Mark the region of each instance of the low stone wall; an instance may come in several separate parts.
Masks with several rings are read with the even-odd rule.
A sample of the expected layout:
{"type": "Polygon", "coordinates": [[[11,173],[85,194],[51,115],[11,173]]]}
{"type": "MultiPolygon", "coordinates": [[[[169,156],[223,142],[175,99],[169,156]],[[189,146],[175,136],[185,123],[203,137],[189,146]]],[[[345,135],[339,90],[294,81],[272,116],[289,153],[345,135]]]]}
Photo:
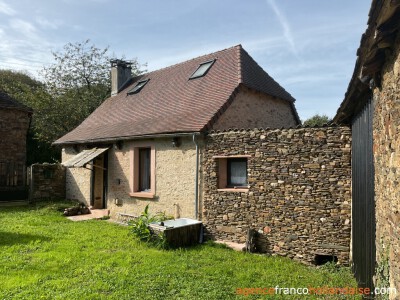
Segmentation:
{"type": "Polygon", "coordinates": [[[231,131],[210,133],[207,138],[204,162],[204,194],[203,219],[207,233],[211,238],[242,243],[246,241],[247,229],[254,229],[258,231],[256,243],[258,251],[290,257],[306,263],[315,263],[316,255],[335,255],[342,264],[349,264],[351,221],[351,130],[346,127],[327,127],[323,128],[307,128],[272,130],[231,131]],[[229,190],[218,190],[218,169],[219,158],[237,155],[247,156],[248,189],[240,192],[229,190]]]}
{"type": "Polygon", "coordinates": [[[65,185],[66,179],[66,172],[65,167],[59,164],[33,164],[29,169],[29,176],[28,174],[30,189],[30,200],[41,199],[65,199],[65,193],[66,189],[65,185]]]}

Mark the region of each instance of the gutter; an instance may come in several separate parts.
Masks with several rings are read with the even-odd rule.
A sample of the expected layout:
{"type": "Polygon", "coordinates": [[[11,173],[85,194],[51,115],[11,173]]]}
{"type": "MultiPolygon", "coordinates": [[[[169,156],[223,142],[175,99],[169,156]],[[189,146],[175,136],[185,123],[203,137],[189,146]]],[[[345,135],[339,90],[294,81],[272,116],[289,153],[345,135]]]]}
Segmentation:
{"type": "Polygon", "coordinates": [[[196,166],[195,185],[195,218],[197,221],[198,217],[198,198],[199,190],[198,186],[199,180],[199,149],[198,144],[196,140],[196,134],[193,134],[193,143],[195,144],[196,148],[196,166]]]}
{"type": "Polygon", "coordinates": [[[116,142],[118,141],[131,140],[157,138],[181,137],[187,136],[200,135],[200,132],[196,131],[196,132],[171,133],[161,134],[150,134],[131,136],[125,136],[110,138],[89,139],[87,140],[70,141],[64,142],[53,142],[52,145],[72,145],[79,144],[100,143],[116,142]]]}

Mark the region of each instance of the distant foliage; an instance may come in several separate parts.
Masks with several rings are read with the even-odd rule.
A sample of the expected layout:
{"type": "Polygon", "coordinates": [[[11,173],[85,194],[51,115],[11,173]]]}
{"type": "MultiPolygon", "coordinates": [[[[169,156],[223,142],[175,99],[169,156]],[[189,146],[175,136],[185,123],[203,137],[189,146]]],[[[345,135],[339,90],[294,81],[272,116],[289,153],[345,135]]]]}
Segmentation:
{"type": "Polygon", "coordinates": [[[327,115],[321,115],[317,114],[304,121],[303,124],[305,126],[321,126],[332,121],[327,115]]]}
{"type": "MultiPolygon", "coordinates": [[[[28,165],[37,162],[52,162],[60,160],[60,150],[51,146],[53,142],[75,128],[101,104],[111,93],[110,70],[110,57],[108,53],[108,48],[101,49],[91,44],[89,39],[83,42],[65,44],[62,51],[53,53],[54,63],[49,66],[44,67],[41,73],[42,82],[25,73],[8,70],[0,70],[0,90],[4,91],[17,100],[30,107],[34,110],[32,123],[28,136],[28,165]]],[[[142,67],[135,58],[132,62],[132,76],[140,74],[142,67]]]]}
{"type": "MultiPolygon", "coordinates": [[[[53,52],[54,64],[44,68],[41,74],[44,79],[44,83],[48,93],[52,96],[44,103],[42,113],[46,115],[38,125],[40,128],[40,139],[51,143],[76,127],[106,99],[110,96],[111,89],[110,74],[110,57],[108,54],[108,48],[101,49],[91,44],[89,39],[83,42],[66,44],[61,52],[53,52]]],[[[133,75],[140,73],[140,66],[136,59],[132,62],[132,71],[133,75]]]]}

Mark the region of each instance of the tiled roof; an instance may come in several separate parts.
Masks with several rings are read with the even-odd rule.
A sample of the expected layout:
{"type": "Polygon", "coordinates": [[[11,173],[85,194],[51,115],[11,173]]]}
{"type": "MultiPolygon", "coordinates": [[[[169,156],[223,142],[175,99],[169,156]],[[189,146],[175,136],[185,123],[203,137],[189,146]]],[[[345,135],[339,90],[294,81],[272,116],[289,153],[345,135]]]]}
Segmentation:
{"type": "Polygon", "coordinates": [[[29,112],[32,112],[32,109],[18,102],[12,98],[6,93],[2,91],[0,91],[0,108],[14,109],[21,110],[29,112]]]}
{"type": "Polygon", "coordinates": [[[271,77],[265,72],[243,48],[241,48],[241,72],[242,76],[241,80],[243,84],[249,88],[253,89],[257,91],[265,93],[275,97],[294,102],[295,100],[292,96],[271,77]]]}
{"type": "Polygon", "coordinates": [[[292,102],[294,98],[269,76],[247,53],[241,46],[241,44],[227,49],[192,59],[172,66],[135,77],[129,85],[117,95],[109,98],[75,129],[55,142],[57,144],[101,141],[147,135],[173,133],[199,132],[207,128],[226,106],[232,96],[241,84],[258,91],[292,102]],[[217,60],[205,76],[191,80],[188,79],[201,63],[213,59],[217,60]],[[138,81],[151,79],[138,94],[126,94],[138,81]]]}

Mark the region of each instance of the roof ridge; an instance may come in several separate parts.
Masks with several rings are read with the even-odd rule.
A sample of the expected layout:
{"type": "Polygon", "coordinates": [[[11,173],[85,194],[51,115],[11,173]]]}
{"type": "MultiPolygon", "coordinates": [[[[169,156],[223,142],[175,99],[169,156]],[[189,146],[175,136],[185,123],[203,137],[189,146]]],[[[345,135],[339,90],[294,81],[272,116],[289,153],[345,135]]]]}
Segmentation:
{"type": "Polygon", "coordinates": [[[169,66],[158,69],[145,73],[143,73],[137,76],[133,77],[134,78],[141,76],[146,76],[153,73],[169,69],[198,59],[211,55],[216,54],[237,48],[240,50],[242,47],[241,43],[233,46],[220,50],[206,54],[201,55],[194,58],[179,62],[169,66]]]}
{"type": "Polygon", "coordinates": [[[239,63],[238,68],[238,82],[239,84],[242,83],[243,79],[242,72],[242,51],[244,50],[241,44],[239,44],[238,47],[238,65],[239,63]]]}

